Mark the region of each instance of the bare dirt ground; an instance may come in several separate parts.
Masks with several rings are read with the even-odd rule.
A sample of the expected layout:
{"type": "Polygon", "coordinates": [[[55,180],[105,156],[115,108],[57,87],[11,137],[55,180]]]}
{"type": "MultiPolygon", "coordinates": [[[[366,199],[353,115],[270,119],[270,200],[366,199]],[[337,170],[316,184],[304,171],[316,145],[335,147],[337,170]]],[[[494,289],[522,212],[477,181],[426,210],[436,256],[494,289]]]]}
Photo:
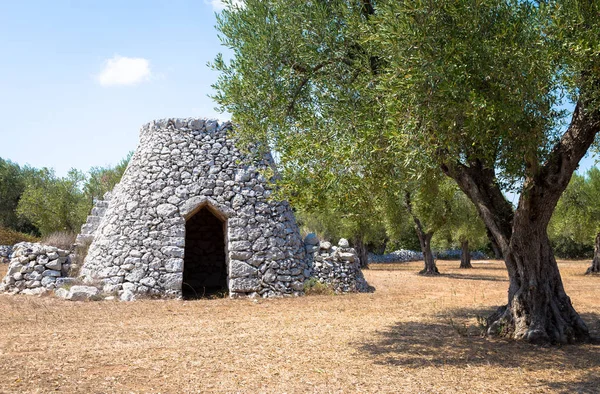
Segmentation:
{"type": "MultiPolygon", "coordinates": [[[[600,343],[549,348],[481,337],[477,317],[487,315],[496,306],[505,302],[507,287],[506,273],[501,262],[475,262],[473,270],[460,270],[456,261],[438,262],[442,277],[418,277],[419,263],[375,267],[365,272],[368,281],[378,289],[375,293],[334,296],[313,296],[293,299],[168,301],[145,300],[132,303],[110,302],[69,302],[52,298],[0,295],[0,392],[82,392],[86,393],[139,392],[181,393],[186,392],[367,393],[462,393],[466,392],[489,393],[591,393],[600,391],[600,343]]],[[[568,294],[595,336],[600,336],[600,317],[597,300],[600,293],[600,277],[583,277],[588,262],[559,262],[568,294]]],[[[7,266],[0,266],[0,278],[7,266]]]]}

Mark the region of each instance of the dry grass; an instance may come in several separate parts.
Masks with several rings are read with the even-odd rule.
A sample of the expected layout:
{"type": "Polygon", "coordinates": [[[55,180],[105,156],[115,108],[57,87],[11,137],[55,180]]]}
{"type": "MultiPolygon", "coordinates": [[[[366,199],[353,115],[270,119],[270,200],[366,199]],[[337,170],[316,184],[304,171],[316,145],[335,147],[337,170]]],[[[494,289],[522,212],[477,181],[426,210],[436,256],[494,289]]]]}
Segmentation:
{"type": "Polygon", "coordinates": [[[58,231],[45,236],[40,242],[43,244],[53,246],[63,250],[71,250],[78,234],[74,232],[62,231],[58,231]]]}
{"type": "MultiPolygon", "coordinates": [[[[486,314],[505,300],[507,288],[506,274],[501,263],[474,263],[475,270],[459,270],[457,261],[442,261],[439,266],[444,275],[439,277],[420,277],[415,274],[421,263],[397,265],[384,270],[379,266],[365,272],[368,281],[378,289],[375,293],[338,296],[314,296],[294,299],[169,301],[147,300],[131,303],[107,302],[69,302],[51,298],[0,296],[0,392],[237,392],[338,393],[345,392],[476,393],[596,392],[600,386],[600,344],[546,348],[480,337],[476,317],[486,314]]],[[[600,277],[583,277],[588,262],[560,262],[567,292],[595,335],[600,335],[598,304],[600,277]]]]}

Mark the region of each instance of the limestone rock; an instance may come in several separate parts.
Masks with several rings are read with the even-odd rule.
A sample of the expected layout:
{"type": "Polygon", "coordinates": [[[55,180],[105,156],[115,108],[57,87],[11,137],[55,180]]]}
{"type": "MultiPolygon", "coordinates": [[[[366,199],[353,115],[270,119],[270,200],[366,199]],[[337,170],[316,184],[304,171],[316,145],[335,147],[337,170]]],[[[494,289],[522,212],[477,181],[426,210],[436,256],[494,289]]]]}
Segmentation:
{"type": "Polygon", "coordinates": [[[352,253],[347,253],[341,252],[340,254],[339,252],[339,256],[343,261],[347,261],[354,262],[356,259],[356,254],[352,253]]]}
{"type": "Polygon", "coordinates": [[[128,290],[124,290],[119,299],[122,301],[126,301],[127,302],[135,300],[135,295],[132,291],[128,290]]]}
{"type": "Polygon", "coordinates": [[[62,264],[58,259],[58,254],[56,258],[56,259],[53,260],[44,265],[49,269],[51,270],[55,270],[60,271],[62,268],[62,264]]]}
{"type": "Polygon", "coordinates": [[[90,286],[85,286],[80,285],[76,286],[72,286],[69,291],[68,295],[66,297],[67,300],[76,301],[81,301],[88,300],[95,296],[99,294],[98,288],[90,286]]]}
{"type": "Polygon", "coordinates": [[[316,234],[314,233],[310,233],[305,237],[304,242],[307,245],[317,245],[319,244],[319,240],[316,234]]]}
{"type": "Polygon", "coordinates": [[[65,299],[68,297],[69,293],[69,292],[67,289],[63,288],[56,288],[54,292],[55,296],[65,299]]]}

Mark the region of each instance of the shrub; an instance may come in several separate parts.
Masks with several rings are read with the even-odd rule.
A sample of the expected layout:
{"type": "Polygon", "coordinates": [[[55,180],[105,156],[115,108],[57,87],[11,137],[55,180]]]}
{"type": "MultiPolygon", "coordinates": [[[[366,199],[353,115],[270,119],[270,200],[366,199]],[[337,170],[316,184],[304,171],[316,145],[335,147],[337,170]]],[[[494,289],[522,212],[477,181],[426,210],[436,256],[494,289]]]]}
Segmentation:
{"type": "Polygon", "coordinates": [[[40,242],[46,245],[53,246],[65,250],[71,250],[78,234],[74,233],[75,232],[60,231],[58,232],[54,232],[42,238],[40,242]]]}
{"type": "Polygon", "coordinates": [[[558,237],[552,240],[551,242],[555,255],[560,258],[567,259],[589,259],[593,258],[594,249],[593,245],[589,244],[585,244],[577,242],[569,237],[558,237]]]}
{"type": "Polygon", "coordinates": [[[315,278],[311,278],[304,282],[304,291],[306,295],[331,295],[335,294],[331,286],[325,283],[320,282],[315,278]]]}
{"type": "Polygon", "coordinates": [[[31,235],[18,232],[14,230],[3,227],[0,227],[0,245],[13,245],[20,242],[38,242],[39,239],[31,235]]]}

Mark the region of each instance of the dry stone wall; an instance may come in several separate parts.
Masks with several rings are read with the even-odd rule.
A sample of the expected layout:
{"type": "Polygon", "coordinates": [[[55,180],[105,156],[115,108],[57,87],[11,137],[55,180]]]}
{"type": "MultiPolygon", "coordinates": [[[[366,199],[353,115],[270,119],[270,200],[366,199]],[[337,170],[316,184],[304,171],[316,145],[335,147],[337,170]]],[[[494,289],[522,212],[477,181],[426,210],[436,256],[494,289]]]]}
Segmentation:
{"type": "Polygon", "coordinates": [[[82,225],[81,230],[76,239],[75,246],[82,246],[89,245],[93,241],[95,233],[99,226],[101,221],[105,214],[111,197],[111,192],[106,192],[102,199],[99,199],[94,202],[94,206],[87,218],[85,223],[82,225]]]}
{"type": "Polygon", "coordinates": [[[336,292],[340,293],[351,292],[369,292],[375,290],[366,281],[360,267],[360,260],[355,250],[351,248],[348,241],[344,238],[340,239],[337,246],[333,246],[330,242],[324,241],[319,241],[315,234],[309,234],[305,239],[306,248],[307,252],[311,259],[309,264],[311,269],[311,276],[320,282],[329,286],[336,292]]]}
{"type": "Polygon", "coordinates": [[[202,119],[165,119],[152,122],[142,127],[140,134],[140,143],[120,183],[114,190],[104,216],[100,222],[80,274],[88,281],[101,280],[105,293],[118,292],[123,299],[132,299],[135,294],[161,294],[182,295],[186,248],[186,222],[202,209],[208,210],[223,223],[225,235],[226,282],[231,296],[262,296],[301,295],[304,281],[310,273],[303,243],[292,211],[288,203],[269,200],[271,191],[262,171],[273,165],[270,155],[259,159],[240,153],[231,136],[231,124],[202,119]]]}
{"type": "Polygon", "coordinates": [[[55,247],[33,243],[28,243],[25,242],[14,245],[12,256],[7,273],[0,285],[0,291],[4,291],[16,294],[17,293],[35,295],[54,289],[62,285],[69,272],[71,264],[71,260],[69,256],[69,251],[59,249],[55,247]]]}

